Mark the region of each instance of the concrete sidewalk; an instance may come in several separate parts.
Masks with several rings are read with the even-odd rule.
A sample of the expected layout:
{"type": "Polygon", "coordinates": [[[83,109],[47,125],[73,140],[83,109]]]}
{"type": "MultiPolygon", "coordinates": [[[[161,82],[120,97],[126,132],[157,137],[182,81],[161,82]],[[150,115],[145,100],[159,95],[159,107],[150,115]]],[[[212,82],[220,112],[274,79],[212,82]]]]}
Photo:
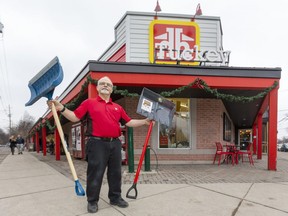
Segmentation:
{"type": "MultiPolygon", "coordinates": [[[[180,184],[137,184],[138,196],[136,200],[126,199],[125,194],[132,184],[124,184],[122,188],[123,192],[123,196],[131,205],[127,208],[123,209],[109,205],[109,201],[107,197],[108,189],[107,183],[102,188],[98,211],[95,215],[124,216],[189,216],[193,215],[200,216],[248,216],[257,215],[266,216],[281,216],[288,215],[288,182],[283,181],[274,183],[208,183],[200,184],[196,183],[180,184]]],[[[9,155],[0,162],[0,216],[18,216],[51,215],[55,216],[94,215],[87,213],[86,206],[86,197],[80,197],[76,195],[74,190],[75,184],[73,180],[57,171],[47,164],[39,160],[32,153],[24,152],[24,155],[9,155]]],[[[85,189],[85,182],[81,182],[82,185],[85,189]]]]}

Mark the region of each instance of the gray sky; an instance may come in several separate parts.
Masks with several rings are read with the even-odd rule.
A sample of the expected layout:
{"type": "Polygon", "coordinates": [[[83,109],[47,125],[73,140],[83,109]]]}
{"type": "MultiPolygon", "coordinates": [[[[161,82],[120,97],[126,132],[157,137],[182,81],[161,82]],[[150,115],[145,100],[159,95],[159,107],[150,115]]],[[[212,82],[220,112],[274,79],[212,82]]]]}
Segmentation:
{"type": "MultiPolygon", "coordinates": [[[[114,42],[114,27],[126,11],[154,12],[157,0],[107,0],[103,1],[97,0],[84,0],[80,1],[70,0],[0,0],[0,22],[4,24],[3,35],[0,36],[0,128],[4,129],[9,126],[8,110],[10,105],[13,125],[23,118],[25,111],[38,119],[47,109],[45,97],[41,99],[29,107],[25,107],[25,103],[30,99],[30,91],[28,87],[29,80],[37,74],[49,61],[58,55],[64,71],[64,78],[62,83],[56,88],[53,97],[60,95],[67,86],[89,60],[95,60],[114,42]]],[[[286,0],[278,0],[274,1],[268,0],[200,0],[196,1],[188,0],[159,0],[160,5],[163,13],[186,14],[194,14],[199,2],[204,16],[220,16],[223,30],[223,38],[224,50],[231,50],[230,66],[257,67],[281,67],[282,71],[278,102],[278,139],[288,135],[288,114],[288,103],[283,101],[288,92],[287,79],[288,62],[286,53],[288,48],[287,42],[288,30],[284,22],[288,20],[287,5],[286,0]]]]}

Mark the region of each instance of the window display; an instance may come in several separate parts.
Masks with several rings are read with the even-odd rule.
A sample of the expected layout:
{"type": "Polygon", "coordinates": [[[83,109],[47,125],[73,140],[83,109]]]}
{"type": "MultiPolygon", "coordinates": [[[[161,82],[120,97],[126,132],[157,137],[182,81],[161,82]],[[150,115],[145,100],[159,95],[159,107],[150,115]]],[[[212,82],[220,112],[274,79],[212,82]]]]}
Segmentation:
{"type": "Polygon", "coordinates": [[[172,120],[171,128],[170,126],[169,128],[163,124],[159,124],[159,148],[189,148],[190,146],[189,138],[190,136],[189,130],[190,118],[190,106],[189,99],[185,98],[172,98],[168,99],[171,100],[176,106],[176,111],[172,120]]]}

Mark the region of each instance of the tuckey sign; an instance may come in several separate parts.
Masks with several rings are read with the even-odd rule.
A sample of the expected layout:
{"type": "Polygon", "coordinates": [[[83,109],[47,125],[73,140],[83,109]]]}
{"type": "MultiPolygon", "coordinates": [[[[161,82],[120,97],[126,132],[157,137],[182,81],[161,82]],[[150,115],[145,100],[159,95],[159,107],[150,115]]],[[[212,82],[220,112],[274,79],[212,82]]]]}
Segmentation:
{"type": "Polygon", "coordinates": [[[149,59],[151,63],[178,64],[194,65],[198,65],[202,62],[210,62],[219,63],[226,66],[229,62],[230,51],[216,50],[200,50],[200,29],[197,23],[193,22],[170,21],[164,20],[155,20],[151,22],[149,29],[149,59]]]}

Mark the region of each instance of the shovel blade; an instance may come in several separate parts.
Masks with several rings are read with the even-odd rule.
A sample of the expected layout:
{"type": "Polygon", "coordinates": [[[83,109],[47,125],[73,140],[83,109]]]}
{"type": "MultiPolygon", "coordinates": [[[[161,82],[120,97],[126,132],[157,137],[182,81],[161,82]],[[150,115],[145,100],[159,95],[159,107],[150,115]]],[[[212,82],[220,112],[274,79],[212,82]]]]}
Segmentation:
{"type": "Polygon", "coordinates": [[[59,61],[58,57],[56,57],[51,61],[37,74],[29,81],[28,86],[30,90],[31,94],[31,98],[30,99],[25,105],[25,106],[29,106],[33,104],[42,97],[47,97],[49,101],[52,97],[55,87],[59,85],[62,82],[63,78],[63,71],[59,61]]]}

